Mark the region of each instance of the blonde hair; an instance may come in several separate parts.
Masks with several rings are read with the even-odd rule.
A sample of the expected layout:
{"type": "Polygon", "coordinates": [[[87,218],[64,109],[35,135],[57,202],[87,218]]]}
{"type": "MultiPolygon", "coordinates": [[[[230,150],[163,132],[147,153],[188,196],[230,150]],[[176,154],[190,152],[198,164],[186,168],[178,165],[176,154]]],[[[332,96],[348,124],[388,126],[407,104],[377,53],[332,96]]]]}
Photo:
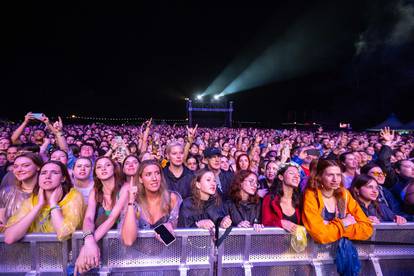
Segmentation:
{"type": "MultiPolygon", "coordinates": [[[[153,165],[159,168],[161,178],[160,183],[160,187],[156,194],[161,195],[161,203],[160,207],[163,214],[169,214],[171,210],[171,196],[169,191],[168,191],[161,166],[156,160],[145,160],[140,163],[137,174],[141,178],[143,173],[146,167],[153,165]]],[[[138,181],[138,192],[136,201],[139,203],[142,208],[142,210],[148,218],[152,218],[152,215],[148,211],[148,201],[146,195],[146,190],[143,184],[136,179],[135,182],[136,185],[138,181]]]]}

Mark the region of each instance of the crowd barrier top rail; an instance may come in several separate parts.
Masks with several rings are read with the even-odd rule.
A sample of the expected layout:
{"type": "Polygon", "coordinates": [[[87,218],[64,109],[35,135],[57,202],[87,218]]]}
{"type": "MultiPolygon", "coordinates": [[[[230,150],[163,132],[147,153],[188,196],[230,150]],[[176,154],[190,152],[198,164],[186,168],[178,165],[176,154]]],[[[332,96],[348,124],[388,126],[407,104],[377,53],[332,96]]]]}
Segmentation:
{"type": "MultiPolygon", "coordinates": [[[[158,271],[166,275],[213,275],[214,270],[220,275],[267,275],[271,267],[272,273],[299,273],[309,275],[322,275],[335,271],[333,254],[336,248],[334,243],[325,245],[315,243],[308,235],[308,246],[304,251],[298,253],[293,250],[290,243],[291,234],[280,228],[267,227],[258,232],[250,228],[233,228],[229,235],[217,250],[214,245],[214,238],[208,230],[200,229],[175,229],[176,242],[167,247],[155,239],[155,232],[151,230],[143,230],[139,231],[137,240],[130,248],[123,245],[117,230],[110,230],[100,243],[102,262],[102,266],[98,269],[101,275],[109,274],[120,275],[124,273],[139,271],[144,274],[151,271],[158,271]]],[[[70,254],[68,245],[69,241],[59,242],[55,234],[35,233],[26,235],[20,242],[10,245],[4,244],[4,235],[0,235],[0,274],[7,274],[24,273],[31,275],[50,273],[65,275],[70,255],[72,265],[75,261],[83,244],[81,231],[76,231],[72,236],[71,244],[72,249],[70,254]]],[[[408,261],[404,266],[414,268],[414,246],[399,245],[355,244],[360,258],[363,263],[363,273],[380,275],[384,272],[394,273],[401,267],[394,264],[408,261]]],[[[392,223],[375,224],[375,230],[371,240],[377,241],[414,243],[414,223],[399,225],[392,223]]],[[[220,235],[225,232],[221,228],[220,235]]]]}

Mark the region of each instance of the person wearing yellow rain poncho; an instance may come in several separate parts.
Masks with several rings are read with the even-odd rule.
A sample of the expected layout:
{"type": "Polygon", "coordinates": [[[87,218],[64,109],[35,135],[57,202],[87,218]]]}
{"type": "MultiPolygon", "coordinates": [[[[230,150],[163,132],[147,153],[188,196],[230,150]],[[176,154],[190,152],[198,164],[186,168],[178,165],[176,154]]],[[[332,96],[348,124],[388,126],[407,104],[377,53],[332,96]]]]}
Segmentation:
{"type": "Polygon", "coordinates": [[[48,161],[41,167],[39,175],[39,190],[34,192],[32,196],[24,201],[21,207],[7,222],[5,233],[5,242],[9,244],[13,243],[23,238],[26,233],[36,232],[51,233],[56,232],[58,240],[63,240],[68,239],[75,230],[80,227],[83,217],[84,204],[82,195],[72,187],[71,181],[65,165],[57,161],[48,161]]]}

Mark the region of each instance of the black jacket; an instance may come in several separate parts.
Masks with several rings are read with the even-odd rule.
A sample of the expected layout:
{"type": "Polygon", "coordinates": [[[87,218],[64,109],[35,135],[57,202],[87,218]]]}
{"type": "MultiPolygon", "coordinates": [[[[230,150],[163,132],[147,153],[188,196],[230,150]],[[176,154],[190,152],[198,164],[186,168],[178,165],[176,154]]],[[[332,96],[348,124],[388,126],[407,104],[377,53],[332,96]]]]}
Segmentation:
{"type": "Polygon", "coordinates": [[[193,172],[184,166],[182,174],[178,178],[174,176],[174,175],[169,169],[169,167],[165,167],[163,170],[164,175],[168,189],[174,191],[178,192],[181,196],[184,199],[190,196],[191,194],[191,183],[194,176],[193,172]]]}
{"type": "Polygon", "coordinates": [[[237,204],[232,200],[228,200],[225,204],[225,208],[226,214],[230,216],[233,226],[237,226],[241,221],[249,221],[251,225],[256,224],[261,224],[261,202],[256,203],[242,202],[242,201],[237,204]]]}
{"type": "Polygon", "coordinates": [[[233,181],[234,173],[230,171],[227,171],[221,170],[219,177],[221,185],[221,190],[218,186],[218,192],[223,202],[227,201],[229,198],[229,193],[232,182],[233,181]]]}
{"type": "Polygon", "coordinates": [[[225,213],[222,204],[216,205],[216,201],[214,197],[210,197],[208,201],[203,202],[202,206],[198,209],[195,205],[192,197],[187,197],[183,202],[180,208],[179,218],[178,223],[178,228],[196,228],[196,222],[204,219],[208,219],[212,220],[215,224],[225,216],[225,213]]]}

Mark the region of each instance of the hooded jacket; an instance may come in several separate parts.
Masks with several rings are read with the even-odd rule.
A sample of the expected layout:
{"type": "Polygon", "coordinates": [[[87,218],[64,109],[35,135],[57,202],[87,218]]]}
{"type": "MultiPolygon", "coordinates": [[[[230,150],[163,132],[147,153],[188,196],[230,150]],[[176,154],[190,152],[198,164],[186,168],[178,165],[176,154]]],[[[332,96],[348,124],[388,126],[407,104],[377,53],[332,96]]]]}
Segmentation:
{"type": "Polygon", "coordinates": [[[345,214],[351,214],[355,219],[357,223],[346,227],[344,225],[341,218],[337,217],[326,223],[323,218],[324,204],[321,191],[318,189],[312,189],[308,188],[305,192],[304,197],[304,204],[302,218],[303,223],[307,230],[315,241],[322,244],[334,242],[343,237],[353,240],[366,240],[370,238],[373,232],[373,228],[372,224],[362,210],[358,203],[353,198],[348,190],[344,189],[345,205],[345,214]]]}

